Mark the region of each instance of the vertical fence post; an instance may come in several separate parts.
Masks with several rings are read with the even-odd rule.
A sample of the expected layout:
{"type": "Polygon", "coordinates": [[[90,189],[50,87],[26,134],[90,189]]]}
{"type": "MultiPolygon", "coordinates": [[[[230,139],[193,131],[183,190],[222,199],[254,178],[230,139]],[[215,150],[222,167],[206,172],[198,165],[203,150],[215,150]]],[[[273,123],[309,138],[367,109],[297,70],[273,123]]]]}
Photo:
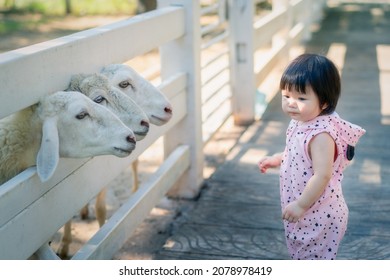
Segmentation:
{"type": "Polygon", "coordinates": [[[324,6],[326,3],[327,2],[323,0],[319,0],[317,1],[313,1],[312,4],[312,17],[313,17],[312,21],[315,23],[320,23],[323,18],[324,14],[324,6]]]}
{"type": "Polygon", "coordinates": [[[161,60],[161,75],[162,79],[172,76],[176,73],[183,72],[187,74],[187,116],[181,121],[166,134],[164,140],[164,151],[167,156],[179,145],[185,144],[190,146],[190,157],[191,163],[190,168],[178,181],[168,193],[169,196],[187,198],[193,198],[197,196],[203,181],[203,163],[204,159],[203,152],[202,122],[201,107],[200,51],[201,41],[200,18],[200,6],[199,1],[187,0],[169,0],[165,1],[159,1],[159,7],[171,5],[183,7],[185,11],[185,22],[176,24],[185,24],[185,36],[167,43],[160,48],[161,60]]]}
{"type": "Polygon", "coordinates": [[[240,125],[247,125],[253,122],[255,118],[255,88],[254,61],[254,30],[253,26],[254,10],[254,4],[252,0],[229,0],[229,7],[228,11],[229,21],[229,29],[230,67],[232,98],[232,110],[235,124],[240,125]]]}
{"type": "Polygon", "coordinates": [[[289,4],[290,0],[272,0],[272,10],[277,10],[282,8],[286,8],[289,4]]]}
{"type": "Polygon", "coordinates": [[[311,26],[313,22],[313,19],[312,0],[305,0],[304,7],[305,7],[305,11],[303,14],[304,19],[303,20],[305,26],[303,36],[304,43],[310,40],[312,36],[311,33],[311,26]]]}

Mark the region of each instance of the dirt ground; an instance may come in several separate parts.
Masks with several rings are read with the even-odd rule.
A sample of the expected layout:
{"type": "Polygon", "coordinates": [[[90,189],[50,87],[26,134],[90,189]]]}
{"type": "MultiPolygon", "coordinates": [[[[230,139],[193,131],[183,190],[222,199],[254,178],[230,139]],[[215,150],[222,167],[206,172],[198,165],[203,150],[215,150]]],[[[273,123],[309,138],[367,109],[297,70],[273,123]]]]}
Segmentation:
{"type": "Polygon", "coordinates": [[[42,42],[52,39],[64,36],[80,31],[107,24],[127,18],[129,16],[89,16],[79,17],[73,16],[45,18],[38,14],[10,14],[0,13],[0,21],[7,22],[13,22],[15,27],[14,30],[1,32],[0,43],[0,53],[42,42]]]}

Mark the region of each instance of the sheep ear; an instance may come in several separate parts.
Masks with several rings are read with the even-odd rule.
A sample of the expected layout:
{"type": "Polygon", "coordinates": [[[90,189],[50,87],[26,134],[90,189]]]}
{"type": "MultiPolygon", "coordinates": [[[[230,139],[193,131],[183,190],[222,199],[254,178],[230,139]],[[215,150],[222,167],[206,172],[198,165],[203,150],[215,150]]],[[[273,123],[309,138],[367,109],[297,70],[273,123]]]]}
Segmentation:
{"type": "Polygon", "coordinates": [[[72,75],[67,91],[80,91],[80,86],[82,82],[85,78],[85,75],[83,74],[76,74],[72,75]]]}
{"type": "Polygon", "coordinates": [[[42,135],[41,146],[38,153],[37,158],[37,169],[38,175],[42,182],[49,180],[53,174],[58,164],[59,158],[59,139],[56,118],[50,118],[43,121],[42,131],[42,135]]]}

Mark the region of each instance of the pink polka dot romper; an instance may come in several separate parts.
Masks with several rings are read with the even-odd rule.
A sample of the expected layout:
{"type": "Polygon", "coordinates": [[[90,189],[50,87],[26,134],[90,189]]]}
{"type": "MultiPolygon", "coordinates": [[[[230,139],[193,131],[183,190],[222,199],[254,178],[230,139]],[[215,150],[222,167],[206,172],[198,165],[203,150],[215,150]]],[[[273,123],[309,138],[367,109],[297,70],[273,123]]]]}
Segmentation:
{"type": "Polygon", "coordinates": [[[280,172],[280,188],[282,209],[300,196],[308,181],[313,175],[312,162],[308,154],[309,143],[313,137],[320,133],[326,132],[334,139],[337,150],[333,167],[332,177],[320,198],[316,201],[295,224],[284,220],[284,225],[288,250],[293,259],[335,259],[340,242],[344,235],[347,227],[348,209],[343,196],[341,186],[343,171],[353,157],[353,150],[359,138],[364,134],[365,130],[340,118],[336,112],[330,115],[320,116],[310,121],[302,123],[295,120],[291,121],[287,130],[286,147],[283,156],[280,172]]]}

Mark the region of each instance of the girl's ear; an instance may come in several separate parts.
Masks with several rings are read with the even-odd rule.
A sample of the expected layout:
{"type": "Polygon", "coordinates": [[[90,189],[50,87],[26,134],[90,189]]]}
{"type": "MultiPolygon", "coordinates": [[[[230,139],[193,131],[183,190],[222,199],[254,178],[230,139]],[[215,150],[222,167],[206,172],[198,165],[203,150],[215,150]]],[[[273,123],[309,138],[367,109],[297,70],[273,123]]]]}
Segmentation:
{"type": "Polygon", "coordinates": [[[38,175],[42,182],[49,180],[53,174],[58,164],[59,158],[59,139],[57,126],[57,122],[55,118],[48,118],[43,122],[42,131],[42,136],[41,145],[37,157],[36,162],[38,175]]]}
{"type": "Polygon", "coordinates": [[[328,108],[328,104],[326,103],[322,105],[321,110],[323,111],[328,108]]]}

